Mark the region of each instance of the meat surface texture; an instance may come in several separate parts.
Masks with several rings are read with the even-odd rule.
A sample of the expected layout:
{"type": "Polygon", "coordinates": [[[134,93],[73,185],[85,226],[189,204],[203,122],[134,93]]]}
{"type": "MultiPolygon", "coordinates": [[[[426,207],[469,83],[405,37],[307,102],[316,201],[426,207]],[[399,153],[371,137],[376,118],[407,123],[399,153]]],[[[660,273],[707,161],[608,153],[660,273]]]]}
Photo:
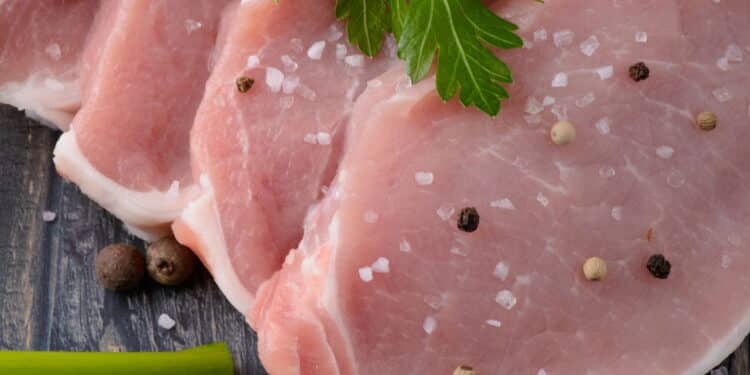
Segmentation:
{"type": "Polygon", "coordinates": [[[77,184],[86,194],[125,222],[134,233],[147,239],[168,233],[170,223],[179,213],[194,190],[191,176],[189,150],[189,134],[210,70],[210,59],[218,34],[222,10],[228,1],[206,0],[185,2],[178,0],[103,1],[85,50],[82,64],[83,106],[76,115],[71,129],[60,138],[55,150],[55,162],[58,172],[77,184]]]}
{"type": "Polygon", "coordinates": [[[518,24],[527,48],[502,54],[514,71],[516,81],[499,117],[494,119],[453,102],[442,104],[430,79],[410,87],[400,68],[373,80],[355,105],[342,164],[326,196],[307,216],[302,244],[289,254],[281,271],[261,287],[248,319],[260,334],[259,353],[270,374],[449,374],[459,365],[471,365],[480,374],[703,374],[733,350],[750,329],[750,289],[736,286],[749,282],[750,204],[750,150],[743,141],[749,137],[750,35],[743,30],[750,15],[750,2],[743,0],[701,1],[629,0],[616,1],[548,0],[543,5],[521,0],[504,2],[497,12],[518,24]],[[552,124],[565,118],[577,127],[577,139],[569,145],[554,145],[548,135],[552,124]],[[586,281],[580,267],[591,255],[605,259],[610,271],[603,282],[586,281]],[[463,207],[476,207],[481,217],[478,230],[470,234],[457,229],[457,217],[463,207]],[[654,278],[645,267],[648,257],[662,253],[673,265],[668,279],[654,278]],[[716,113],[719,125],[712,131],[699,130],[693,119],[703,110],[716,113]],[[650,78],[636,83],[628,76],[628,67],[640,60],[650,68],[650,78]]]}
{"type": "Polygon", "coordinates": [[[241,311],[247,312],[253,301],[256,288],[280,268],[286,254],[299,243],[302,236],[302,225],[308,207],[319,198],[332,177],[339,159],[345,127],[355,99],[364,88],[367,80],[382,73],[392,58],[368,59],[346,43],[343,29],[335,19],[335,1],[259,0],[243,2],[226,37],[224,47],[206,87],[206,96],[198,111],[191,138],[194,178],[201,181],[202,193],[189,204],[174,226],[176,238],[199,254],[230,301],[241,311]],[[239,92],[236,82],[241,77],[253,79],[255,84],[246,92],[239,92]]]}
{"type": "Polygon", "coordinates": [[[0,0],[0,103],[6,103],[24,110],[28,116],[40,121],[48,126],[67,129],[73,116],[80,106],[81,98],[81,91],[79,83],[79,65],[84,44],[99,4],[99,0],[66,1],[62,0],[0,0]]]}

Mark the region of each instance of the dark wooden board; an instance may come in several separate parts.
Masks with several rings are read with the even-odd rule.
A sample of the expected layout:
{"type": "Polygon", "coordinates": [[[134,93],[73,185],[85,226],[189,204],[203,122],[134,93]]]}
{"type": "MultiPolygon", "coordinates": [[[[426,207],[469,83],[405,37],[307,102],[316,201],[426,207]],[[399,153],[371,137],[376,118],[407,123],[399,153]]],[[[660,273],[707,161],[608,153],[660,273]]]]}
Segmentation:
{"type": "Polygon", "coordinates": [[[127,242],[143,248],[143,243],[126,233],[121,223],[83,195],[77,188],[57,175],[52,164],[52,151],[59,134],[24,117],[24,113],[0,104],[0,349],[10,350],[123,351],[172,351],[218,341],[227,342],[231,348],[239,374],[265,374],[256,355],[256,337],[239,313],[227,302],[206,271],[202,268],[195,280],[185,287],[169,288],[147,283],[137,292],[124,294],[105,291],[96,284],[93,269],[94,256],[99,248],[115,242],[127,242]],[[157,318],[163,312],[178,321],[176,327],[168,331],[156,326],[157,318]],[[41,215],[44,210],[55,212],[58,217],[52,222],[44,222],[41,215]]]}
{"type": "MultiPolygon", "coordinates": [[[[171,351],[217,341],[227,341],[232,351],[239,374],[266,374],[257,358],[255,333],[250,330],[243,317],[228,304],[206,271],[202,270],[191,285],[179,288],[165,288],[148,282],[142,290],[127,294],[107,292],[97,285],[93,273],[93,260],[98,249],[114,242],[129,242],[143,248],[143,243],[126,233],[121,223],[85,197],[77,188],[57,175],[51,162],[54,144],[59,134],[24,117],[24,113],[0,104],[0,349],[92,351],[171,351]],[[179,323],[173,330],[167,331],[157,327],[156,320],[161,313],[167,313],[179,323]],[[41,220],[44,209],[57,213],[56,220],[48,223],[41,220]]],[[[732,375],[750,375],[750,341],[746,338],[738,350],[722,363],[732,375]]]]}

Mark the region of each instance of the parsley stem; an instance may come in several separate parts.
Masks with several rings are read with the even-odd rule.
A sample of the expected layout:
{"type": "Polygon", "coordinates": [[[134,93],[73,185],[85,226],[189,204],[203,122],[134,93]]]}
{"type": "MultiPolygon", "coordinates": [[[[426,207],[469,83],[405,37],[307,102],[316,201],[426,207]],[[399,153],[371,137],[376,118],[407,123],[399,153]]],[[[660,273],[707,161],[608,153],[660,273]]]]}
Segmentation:
{"type": "Polygon", "coordinates": [[[234,374],[232,358],[225,343],[214,343],[176,352],[135,352],[131,353],[109,352],[44,352],[22,351],[0,351],[0,374],[13,374],[17,375],[36,374],[77,375],[97,374],[120,375],[152,375],[189,374],[193,375],[222,374],[230,375],[234,374]]]}

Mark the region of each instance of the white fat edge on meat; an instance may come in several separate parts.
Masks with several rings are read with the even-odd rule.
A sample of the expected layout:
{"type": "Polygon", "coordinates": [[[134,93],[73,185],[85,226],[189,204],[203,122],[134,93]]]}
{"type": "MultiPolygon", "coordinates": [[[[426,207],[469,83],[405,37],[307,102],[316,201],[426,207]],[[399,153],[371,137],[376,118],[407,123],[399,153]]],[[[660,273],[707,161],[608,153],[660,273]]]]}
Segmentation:
{"type": "Polygon", "coordinates": [[[67,71],[55,77],[45,72],[32,73],[22,81],[11,81],[0,85],[0,103],[6,103],[26,112],[26,116],[38,121],[47,126],[54,129],[58,128],[64,130],[68,129],[75,113],[80,108],[82,95],[78,80],[78,74],[74,71],[67,71]],[[71,79],[64,79],[60,77],[74,77],[71,79]]]}
{"type": "Polygon", "coordinates": [[[213,187],[207,175],[201,175],[200,182],[202,189],[201,193],[198,197],[187,204],[180,218],[183,223],[190,228],[193,234],[198,240],[202,249],[211,249],[200,254],[206,263],[220,289],[234,307],[242,313],[246,313],[255,300],[253,294],[245,289],[242,282],[236,273],[227,249],[226,242],[220,220],[219,212],[213,187]]]}
{"type": "Polygon", "coordinates": [[[179,216],[183,208],[197,193],[197,186],[188,186],[180,189],[177,196],[168,190],[135,191],[127,188],[105,176],[89,162],[87,158],[83,155],[77,143],[75,129],[62,134],[54,150],[54,160],[57,170],[79,185],[82,191],[93,200],[126,223],[133,233],[146,240],[152,240],[169,233],[168,225],[179,216]]]}

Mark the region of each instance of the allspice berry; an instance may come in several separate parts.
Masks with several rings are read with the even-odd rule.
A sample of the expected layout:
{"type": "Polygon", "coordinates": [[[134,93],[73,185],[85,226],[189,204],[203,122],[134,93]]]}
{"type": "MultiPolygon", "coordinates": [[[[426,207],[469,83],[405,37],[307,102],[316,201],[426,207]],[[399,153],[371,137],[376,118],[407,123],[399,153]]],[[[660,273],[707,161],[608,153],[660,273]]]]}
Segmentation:
{"type": "Polygon", "coordinates": [[[706,131],[710,131],[715,129],[717,125],[717,118],[714,112],[700,112],[696,117],[696,123],[698,127],[702,130],[706,131]]]}
{"type": "Polygon", "coordinates": [[[145,260],[142,254],[134,246],[126,244],[113,244],[102,249],[97,255],[95,261],[95,271],[97,280],[104,288],[116,291],[126,291],[134,289],[140,284],[144,277],[145,273],[145,260]]]}
{"type": "Polygon", "coordinates": [[[650,75],[650,70],[644,62],[639,62],[629,67],[628,73],[631,78],[632,79],[637,82],[647,79],[650,75]]]}
{"type": "Polygon", "coordinates": [[[162,285],[174,286],[184,283],[193,273],[197,263],[197,258],[190,249],[180,244],[172,237],[165,237],[151,244],[147,249],[147,267],[150,277],[162,285]]]}
{"type": "Polygon", "coordinates": [[[570,122],[564,121],[560,121],[553,125],[550,131],[550,137],[553,143],[558,145],[562,145],[567,144],[573,142],[576,136],[576,131],[574,126],[570,122]]]}
{"type": "Polygon", "coordinates": [[[583,265],[583,273],[587,280],[594,281],[598,281],[602,280],[606,277],[607,273],[607,266],[606,262],[602,258],[596,257],[591,257],[586,260],[583,265]]]}
{"type": "Polygon", "coordinates": [[[660,279],[667,279],[671,271],[671,263],[666,259],[664,255],[660,254],[654,254],[648,258],[646,267],[651,274],[653,276],[660,279]]]}
{"type": "Polygon", "coordinates": [[[453,375],[477,375],[477,373],[472,367],[464,365],[461,365],[454,370],[453,375]]]}

